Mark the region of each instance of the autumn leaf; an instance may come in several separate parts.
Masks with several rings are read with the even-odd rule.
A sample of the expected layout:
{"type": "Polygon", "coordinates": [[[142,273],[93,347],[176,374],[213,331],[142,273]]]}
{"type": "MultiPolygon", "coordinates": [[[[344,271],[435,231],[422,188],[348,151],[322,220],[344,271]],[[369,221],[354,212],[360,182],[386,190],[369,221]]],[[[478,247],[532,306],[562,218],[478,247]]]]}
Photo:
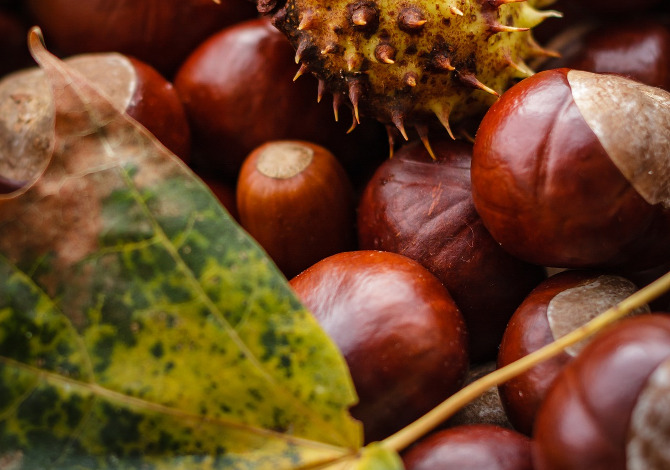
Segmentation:
{"type": "Polygon", "coordinates": [[[13,470],[54,469],[244,469],[345,468],[386,469],[403,468],[398,455],[377,444],[361,449],[361,428],[347,413],[356,398],[343,358],[297,299],[268,257],[231,219],[206,186],[138,124],[116,110],[94,87],[43,48],[37,31],[30,32],[32,52],[52,85],[56,107],[56,141],[53,155],[40,176],[20,190],[0,197],[0,467],[13,470]]]}

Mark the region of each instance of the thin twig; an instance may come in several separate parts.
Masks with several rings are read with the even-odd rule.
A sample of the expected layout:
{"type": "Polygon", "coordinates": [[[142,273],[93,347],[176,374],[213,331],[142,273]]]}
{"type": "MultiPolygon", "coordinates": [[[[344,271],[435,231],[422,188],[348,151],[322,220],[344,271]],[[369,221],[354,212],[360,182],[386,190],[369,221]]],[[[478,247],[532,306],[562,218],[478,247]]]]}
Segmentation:
{"type": "Polygon", "coordinates": [[[429,432],[450,417],[461,408],[486,391],[511,379],[527,371],[536,365],[561,353],[564,349],[589,337],[611,324],[670,290],[670,271],[663,276],[596,317],[584,325],[536,351],[514,362],[483,377],[460,390],[421,418],[392,435],[382,441],[382,445],[399,452],[429,432]]]}

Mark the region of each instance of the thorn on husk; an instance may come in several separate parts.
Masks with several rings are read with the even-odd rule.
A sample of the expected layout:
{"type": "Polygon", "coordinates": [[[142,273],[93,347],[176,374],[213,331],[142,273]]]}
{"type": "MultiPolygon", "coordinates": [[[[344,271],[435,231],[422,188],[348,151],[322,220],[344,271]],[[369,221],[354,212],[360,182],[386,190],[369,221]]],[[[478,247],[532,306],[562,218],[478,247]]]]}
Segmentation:
{"type": "Polygon", "coordinates": [[[430,145],[428,137],[428,127],[425,125],[416,125],[415,128],[424,146],[433,160],[437,160],[434,152],[430,145]]]}
{"type": "Polygon", "coordinates": [[[405,140],[408,141],[409,139],[404,126],[404,114],[398,111],[392,111],[392,121],[405,140]]]}
{"type": "Polygon", "coordinates": [[[308,67],[306,64],[302,63],[299,69],[295,75],[293,79],[294,82],[301,76],[307,72],[308,71],[308,67]]]}
{"type": "Polygon", "coordinates": [[[389,44],[383,43],[376,46],[375,51],[375,58],[380,62],[388,64],[393,64],[395,61],[395,56],[396,52],[394,48],[389,44]]]}

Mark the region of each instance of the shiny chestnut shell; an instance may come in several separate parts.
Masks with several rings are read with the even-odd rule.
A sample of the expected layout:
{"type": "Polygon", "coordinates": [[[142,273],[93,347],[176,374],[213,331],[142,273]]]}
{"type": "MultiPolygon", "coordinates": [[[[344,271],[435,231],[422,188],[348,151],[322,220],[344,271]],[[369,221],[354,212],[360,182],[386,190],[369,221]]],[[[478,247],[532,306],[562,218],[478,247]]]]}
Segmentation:
{"type": "Polygon", "coordinates": [[[566,41],[558,50],[563,57],[548,61],[542,65],[542,69],[565,67],[599,73],[616,73],[639,81],[648,85],[670,89],[670,64],[667,59],[670,54],[670,30],[659,21],[647,18],[632,20],[609,21],[602,24],[581,25],[575,30],[571,40],[566,41]]]}
{"type": "Polygon", "coordinates": [[[435,275],[447,288],[464,316],[470,335],[471,360],[478,362],[494,359],[502,334],[511,315],[524,298],[545,276],[541,268],[519,260],[503,250],[487,231],[475,209],[471,195],[470,167],[473,146],[463,141],[453,141],[447,138],[430,140],[436,159],[432,159],[420,141],[403,147],[379,167],[366,186],[358,206],[358,236],[360,249],[375,249],[399,253],[418,261],[435,275]]]}
{"type": "MultiPolygon", "coordinates": [[[[148,130],[165,146],[182,159],[188,161],[190,154],[190,130],[184,110],[173,86],[152,67],[136,59],[118,53],[79,54],[65,59],[65,64],[88,79],[119,111],[124,112],[148,130]]],[[[25,182],[36,176],[50,156],[53,140],[54,111],[51,91],[42,71],[35,66],[6,76],[0,82],[0,175],[13,180],[25,182]]]]}
{"type": "MultiPolygon", "coordinates": [[[[513,315],[505,331],[499,350],[498,367],[503,367],[551,343],[567,332],[582,325],[595,316],[620,302],[637,290],[637,286],[625,278],[608,274],[589,271],[565,271],[554,275],[536,287],[526,298],[513,315]]],[[[579,351],[579,347],[573,347],[548,360],[543,361],[524,373],[499,386],[500,396],[508,417],[517,430],[527,435],[531,435],[537,411],[553,381],[567,363],[571,361],[579,351]]],[[[648,307],[642,307],[640,311],[649,312],[648,307]]]]}
{"type": "Polygon", "coordinates": [[[195,47],[209,36],[224,27],[257,16],[256,8],[249,2],[234,0],[223,0],[218,4],[211,0],[85,0],[26,0],[27,8],[35,23],[43,29],[47,43],[64,55],[69,55],[94,52],[118,52],[132,56],[150,64],[169,77],[195,47]]]}
{"type": "Polygon", "coordinates": [[[336,158],[326,149],[313,143],[302,141],[272,141],[260,146],[251,153],[242,166],[237,184],[236,201],[241,225],[260,243],[284,274],[289,278],[329,255],[355,249],[355,233],[354,228],[355,214],[353,189],[346,173],[336,158]]]}
{"type": "Polygon", "coordinates": [[[417,419],[459,389],[468,368],[467,335],[461,314],[445,288],[435,277],[418,263],[401,255],[385,252],[364,250],[336,254],[315,264],[291,280],[290,284],[304,304],[314,315],[327,334],[333,339],[346,359],[360,400],[351,410],[352,415],[363,422],[366,442],[381,439],[417,419]]]}
{"type": "Polygon", "coordinates": [[[318,88],[317,82],[309,73],[293,82],[298,68],[294,62],[295,51],[286,37],[271,24],[269,18],[264,17],[246,21],[219,31],[198,46],[178,70],[174,83],[188,114],[194,136],[194,161],[197,166],[232,180],[236,177],[243,161],[252,150],[268,141],[289,139],[313,142],[329,149],[341,162],[352,162],[345,167],[352,174],[386,157],[388,153],[385,134],[378,123],[366,122],[347,135],[351,123],[343,107],[338,123],[334,120],[332,106],[317,102],[318,88]]]}
{"type": "Polygon", "coordinates": [[[440,431],[420,440],[402,455],[406,470],[532,470],[530,439],[523,435],[512,430],[492,425],[467,425],[440,431]]]}
{"type": "Polygon", "coordinates": [[[142,124],[164,145],[176,155],[186,162],[190,161],[191,143],[191,133],[184,108],[172,83],[167,80],[151,66],[133,57],[127,57],[135,70],[137,83],[132,97],[125,112],[142,124]]]}
{"type": "MultiPolygon", "coordinates": [[[[614,164],[610,156],[579,110],[572,93],[570,77],[583,77],[586,72],[559,69],[541,72],[512,87],[487,111],[475,138],[472,168],[473,199],[486,227],[503,248],[521,259],[545,266],[566,267],[636,266],[641,269],[661,264],[670,258],[670,211],[659,204],[649,204],[614,164]]],[[[622,130],[620,134],[622,146],[631,140],[622,130]]],[[[611,113],[606,107],[601,113],[611,113]]],[[[668,132],[663,128],[657,132],[668,132]]]]}
{"type": "MultiPolygon", "coordinates": [[[[651,314],[625,320],[597,337],[582,352],[577,358],[565,367],[551,388],[538,414],[533,441],[533,458],[536,470],[570,469],[575,470],[588,469],[627,470],[627,444],[630,438],[632,415],[643,391],[648,385],[648,380],[661,364],[668,366],[670,358],[670,317],[666,314],[651,314]]],[[[667,451],[667,437],[656,451],[667,451]]],[[[667,416],[654,418],[657,423],[668,422],[667,416]]],[[[667,459],[664,464],[653,468],[669,468],[667,459]]]]}

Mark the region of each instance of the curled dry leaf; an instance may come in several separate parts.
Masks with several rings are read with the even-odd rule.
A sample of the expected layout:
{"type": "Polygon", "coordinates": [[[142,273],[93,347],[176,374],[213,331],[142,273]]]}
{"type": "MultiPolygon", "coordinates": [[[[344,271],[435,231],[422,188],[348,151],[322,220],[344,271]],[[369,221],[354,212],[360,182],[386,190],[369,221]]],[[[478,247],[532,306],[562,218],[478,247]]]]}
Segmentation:
{"type": "Polygon", "coordinates": [[[343,459],[360,468],[400,468],[398,455],[381,448],[360,449],[361,429],[346,410],[356,400],[346,367],[338,352],[289,289],[288,284],[257,245],[233,222],[203,183],[141,127],[113,107],[86,80],[43,49],[38,30],[30,33],[31,50],[53,85],[56,111],[56,140],[53,155],[41,175],[18,191],[0,196],[0,459],[14,469],[129,468],[225,468],[286,469],[300,467],[338,468],[343,459]]]}

